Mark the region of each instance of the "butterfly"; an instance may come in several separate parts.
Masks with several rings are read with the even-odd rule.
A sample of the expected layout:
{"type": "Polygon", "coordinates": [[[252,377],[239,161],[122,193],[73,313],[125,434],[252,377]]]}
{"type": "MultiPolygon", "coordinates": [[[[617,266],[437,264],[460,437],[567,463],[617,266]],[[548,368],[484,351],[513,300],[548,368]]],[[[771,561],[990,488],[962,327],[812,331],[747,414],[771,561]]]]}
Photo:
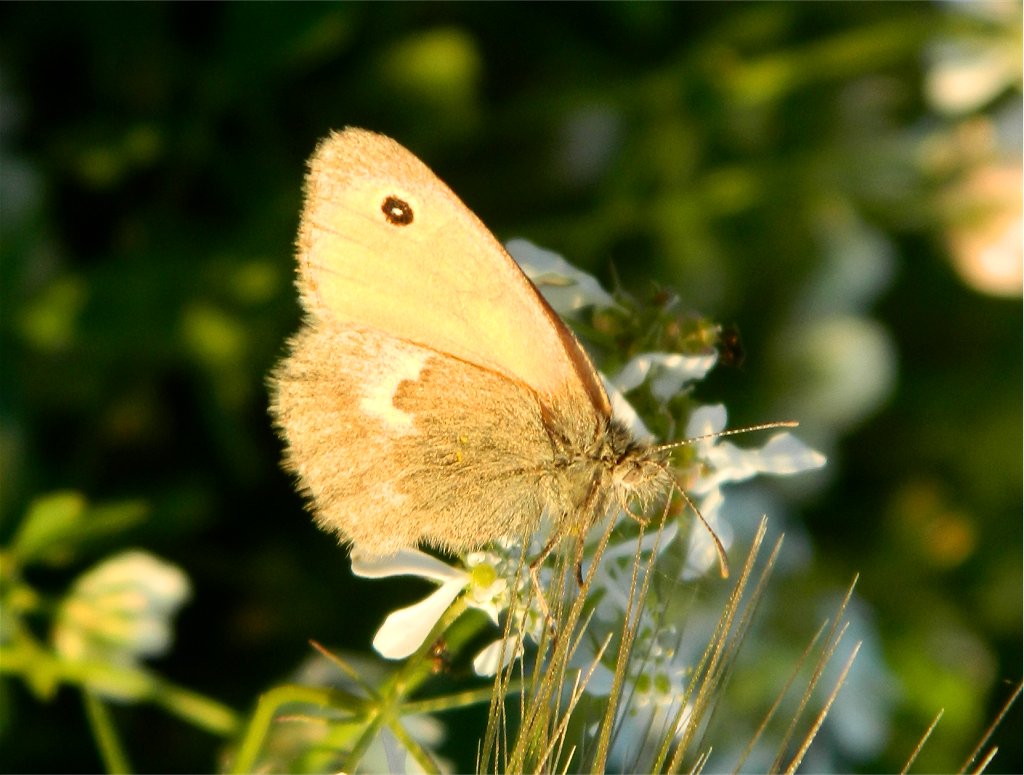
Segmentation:
{"type": "Polygon", "coordinates": [[[423,544],[459,554],[502,538],[523,538],[536,531],[545,512],[554,525],[546,552],[565,536],[577,539],[577,575],[583,535],[617,505],[635,515],[676,486],[667,461],[673,445],[656,446],[634,438],[626,426],[613,417],[607,391],[582,346],[490,231],[424,163],[394,140],[366,130],[350,128],[323,139],[310,160],[297,244],[298,288],[305,318],[271,377],[271,414],[285,442],[285,467],[295,473],[319,525],[366,555],[387,555],[423,544]]]}

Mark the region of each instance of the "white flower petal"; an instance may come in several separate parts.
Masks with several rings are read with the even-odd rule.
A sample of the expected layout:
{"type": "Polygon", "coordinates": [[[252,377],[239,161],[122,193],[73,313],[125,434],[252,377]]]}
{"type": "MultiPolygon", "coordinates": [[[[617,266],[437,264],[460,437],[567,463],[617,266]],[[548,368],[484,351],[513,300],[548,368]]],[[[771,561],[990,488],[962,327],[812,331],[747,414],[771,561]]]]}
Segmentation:
{"type": "Polygon", "coordinates": [[[604,375],[600,375],[608,395],[612,410],[612,416],[628,428],[636,440],[653,442],[654,438],[630,403],[616,385],[608,380],[604,375]]]}
{"type": "Polygon", "coordinates": [[[79,595],[100,597],[106,595],[112,590],[123,592],[129,590],[145,597],[143,606],[159,613],[175,610],[190,597],[190,585],[187,577],[180,569],[141,550],[128,550],[104,561],[82,576],[76,583],[76,591],[79,595]]]}
{"type": "Polygon", "coordinates": [[[517,648],[517,638],[511,637],[497,640],[480,651],[473,661],[474,672],[480,676],[491,676],[496,674],[498,670],[506,666],[521,653],[521,648],[517,648]],[[500,661],[503,655],[505,660],[500,661]]]}
{"type": "Polygon", "coordinates": [[[130,665],[142,657],[162,655],[171,647],[173,634],[171,618],[190,596],[189,579],[179,568],[140,550],[129,550],[103,561],[80,576],[58,608],[52,637],[57,651],[69,659],[96,659],[130,665]]]}
{"type": "Polygon", "coordinates": [[[757,474],[761,469],[761,449],[744,449],[725,441],[716,444],[706,451],[705,459],[714,471],[694,487],[695,492],[705,492],[726,482],[737,482],[746,480],[757,474]]]}
{"type": "Polygon", "coordinates": [[[723,404],[700,406],[691,413],[685,432],[686,438],[694,438],[720,432],[725,429],[727,414],[723,404]]]}
{"type": "Polygon", "coordinates": [[[615,305],[614,299],[600,285],[594,277],[576,268],[556,253],[539,247],[525,239],[515,238],[507,242],[505,247],[555,310],[561,314],[568,314],[587,306],[609,307],[615,305]]]}
{"type": "Polygon", "coordinates": [[[466,600],[469,606],[485,613],[495,625],[498,625],[501,612],[507,608],[509,603],[508,580],[500,579],[489,587],[483,590],[471,588],[466,600]]]}
{"type": "Polygon", "coordinates": [[[614,673],[610,670],[602,663],[598,663],[595,667],[587,682],[584,687],[584,691],[591,696],[600,697],[607,697],[611,692],[613,685],[614,677],[614,673]]]}
{"type": "Polygon", "coordinates": [[[675,353],[652,352],[637,355],[627,363],[613,381],[620,390],[627,392],[637,387],[650,377],[652,394],[661,401],[667,401],[679,392],[686,383],[702,379],[717,361],[717,353],[698,356],[687,356],[675,353]]]}
{"type": "Polygon", "coordinates": [[[787,432],[775,435],[762,449],[744,449],[723,441],[704,450],[704,458],[712,470],[710,474],[697,481],[691,488],[692,493],[702,494],[718,487],[725,483],[745,481],[759,474],[788,475],[821,467],[826,462],[826,458],[787,432]]]}
{"type": "Polygon", "coordinates": [[[380,578],[405,575],[419,576],[443,583],[458,580],[467,580],[468,576],[464,571],[453,567],[426,553],[415,549],[402,550],[391,556],[380,557],[367,554],[356,548],[351,553],[352,570],[355,575],[366,578],[380,578]]]}
{"type": "Polygon", "coordinates": [[[790,433],[786,432],[774,435],[761,450],[761,472],[783,475],[797,473],[822,467],[826,462],[826,457],[810,447],[790,433]]]}
{"type": "Polygon", "coordinates": [[[402,659],[414,653],[423,643],[441,617],[465,586],[467,580],[461,578],[447,582],[426,598],[417,604],[392,612],[378,631],[373,641],[373,646],[382,656],[392,659],[402,659]]]}

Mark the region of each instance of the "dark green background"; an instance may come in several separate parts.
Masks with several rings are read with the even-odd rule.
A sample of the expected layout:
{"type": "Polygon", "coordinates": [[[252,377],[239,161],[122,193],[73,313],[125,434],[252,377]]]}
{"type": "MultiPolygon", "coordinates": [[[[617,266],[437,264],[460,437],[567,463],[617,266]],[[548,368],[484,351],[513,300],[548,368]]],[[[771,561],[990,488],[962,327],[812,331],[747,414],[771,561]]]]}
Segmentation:
{"type": "MultiPolygon", "coordinates": [[[[384,612],[422,592],[420,586],[352,580],[344,554],[313,526],[277,463],[279,448],[266,416],[265,376],[299,318],[290,277],[304,163],[318,139],[334,127],[365,126],[393,135],[427,161],[501,238],[525,235],[582,267],[643,297],[662,284],[679,290],[685,307],[739,326],[749,356],[743,368],[719,370],[697,394],[704,401],[725,400],[736,423],[795,417],[806,422],[801,434],[830,453],[830,470],[804,489],[787,519],[814,542],[804,574],[772,599],[780,618],[808,616],[793,644],[817,628],[817,594],[832,594],[860,570],[860,602],[896,681],[889,742],[879,755],[843,764],[860,771],[897,769],[936,710],[948,711],[920,762],[923,771],[958,767],[1021,672],[1021,303],[970,290],[948,261],[948,190],[972,170],[971,154],[929,167],[927,142],[954,142],[965,124],[1018,105],[1013,151],[1019,167],[1019,79],[969,116],[943,117],[929,107],[923,85],[934,44],[941,39],[1016,40],[1020,19],[1000,22],[938,4],[386,4],[5,5],[1,8],[3,187],[0,539],[8,540],[33,496],[61,489],[76,489],[97,503],[138,497],[148,503],[148,520],[116,543],[88,547],[31,580],[56,593],[91,562],[123,546],[142,546],[181,565],[193,579],[196,597],[179,618],[175,650],[154,665],[172,679],[245,710],[308,654],[307,639],[364,651],[384,612]],[[823,318],[802,304],[832,235],[853,225],[876,235],[892,254],[892,274],[853,314],[877,322],[892,347],[895,381],[881,403],[842,423],[818,425],[800,409],[822,367],[794,344],[823,318]],[[566,162],[572,126],[610,138],[590,167],[566,162]]],[[[91,771],[100,767],[76,694],[67,688],[45,706],[5,677],[0,733],[0,765],[6,771],[91,771]]],[[[220,742],[146,706],[116,709],[136,767],[150,772],[214,768],[220,742]]],[[[1020,709],[1004,724],[992,772],[1021,772],[1020,709]]],[[[448,752],[470,767],[474,743],[454,734],[448,752]]]]}

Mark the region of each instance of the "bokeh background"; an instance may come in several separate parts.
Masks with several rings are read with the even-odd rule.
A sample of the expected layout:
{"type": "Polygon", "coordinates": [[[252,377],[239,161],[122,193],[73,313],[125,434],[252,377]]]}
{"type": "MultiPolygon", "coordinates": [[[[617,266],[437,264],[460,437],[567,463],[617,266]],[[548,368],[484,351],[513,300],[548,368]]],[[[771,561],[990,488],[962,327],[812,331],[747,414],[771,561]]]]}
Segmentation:
{"type": "MultiPolygon", "coordinates": [[[[141,547],[182,567],[192,580],[193,598],[178,618],[174,649],[151,665],[172,680],[248,712],[261,691],[282,680],[310,653],[307,638],[363,653],[385,612],[423,592],[422,585],[354,581],[343,553],[314,527],[277,462],[280,448],[267,420],[265,376],[299,318],[290,276],[305,159],[328,130],[354,124],[391,134],[427,161],[502,239],[525,236],[642,299],[674,287],[683,307],[739,328],[747,355],[741,367],[721,368],[699,388],[698,399],[728,404],[733,424],[796,418],[802,436],[831,458],[823,473],[756,491],[793,551],[771,594],[763,687],[747,687],[748,704],[719,712],[721,730],[758,716],[789,663],[856,572],[861,574],[852,614],[865,649],[850,681],[856,704],[820,740],[833,767],[862,772],[898,769],[937,710],[947,712],[918,763],[924,772],[957,768],[1022,674],[1021,4],[977,3],[480,4],[3,4],[0,61],[0,331],[0,546],[10,540],[34,498],[73,490],[101,508],[129,507],[145,517],[26,571],[34,587],[57,598],[79,572],[119,548],[141,547]]],[[[101,766],[76,690],[65,687],[43,702],[8,670],[0,693],[0,764],[4,771],[95,771],[101,766]]],[[[223,741],[145,705],[114,708],[137,769],[202,772],[215,767],[223,741]]],[[[1019,704],[997,734],[992,772],[1022,771],[1019,704]]],[[[473,724],[450,730],[444,751],[464,768],[473,765],[473,724]]]]}

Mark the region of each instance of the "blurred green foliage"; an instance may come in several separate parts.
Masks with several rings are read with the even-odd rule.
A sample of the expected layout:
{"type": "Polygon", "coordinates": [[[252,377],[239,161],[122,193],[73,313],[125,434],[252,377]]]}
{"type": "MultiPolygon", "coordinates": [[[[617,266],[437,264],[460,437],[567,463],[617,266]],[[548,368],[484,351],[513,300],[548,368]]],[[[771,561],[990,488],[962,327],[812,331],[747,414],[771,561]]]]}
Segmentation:
{"type": "MultiPolygon", "coordinates": [[[[1020,3],[616,4],[385,4],[7,4],[1,7],[0,290],[3,367],[0,371],[0,541],[40,561],[27,571],[34,588],[57,596],[88,565],[123,547],[140,546],[181,566],[191,578],[194,598],[179,617],[175,649],[153,665],[171,679],[248,713],[259,692],[288,675],[309,652],[306,639],[364,652],[383,614],[422,590],[351,578],[344,554],[315,529],[277,462],[280,448],[268,425],[264,379],[299,317],[290,278],[304,161],[331,128],[366,126],[396,137],[428,162],[503,240],[519,233],[644,298],[663,285],[679,290],[685,308],[739,326],[748,355],[742,369],[719,369],[697,398],[728,403],[733,424],[791,418],[832,460],[823,476],[773,491],[772,523],[805,550],[774,590],[769,625],[780,654],[812,633],[828,603],[859,570],[858,603],[881,680],[863,718],[835,721],[856,738],[857,724],[881,724],[869,746],[830,732],[843,770],[897,770],[939,708],[947,714],[916,765],[926,771],[957,768],[1021,674],[1020,3]],[[1009,260],[983,251],[1004,236],[999,219],[1010,218],[1009,260]],[[57,523],[38,521],[37,496],[66,490],[47,501],[57,523]],[[67,541],[35,556],[56,523],[67,541]]],[[[101,767],[79,700],[66,688],[44,702],[7,676],[0,697],[0,743],[5,771],[88,771],[101,767]]],[[[113,707],[113,717],[140,771],[207,770],[224,744],[150,705],[113,707]]],[[[1020,706],[998,732],[993,772],[1021,772],[1020,706]]],[[[455,723],[443,751],[467,769],[480,729],[455,723]]]]}

